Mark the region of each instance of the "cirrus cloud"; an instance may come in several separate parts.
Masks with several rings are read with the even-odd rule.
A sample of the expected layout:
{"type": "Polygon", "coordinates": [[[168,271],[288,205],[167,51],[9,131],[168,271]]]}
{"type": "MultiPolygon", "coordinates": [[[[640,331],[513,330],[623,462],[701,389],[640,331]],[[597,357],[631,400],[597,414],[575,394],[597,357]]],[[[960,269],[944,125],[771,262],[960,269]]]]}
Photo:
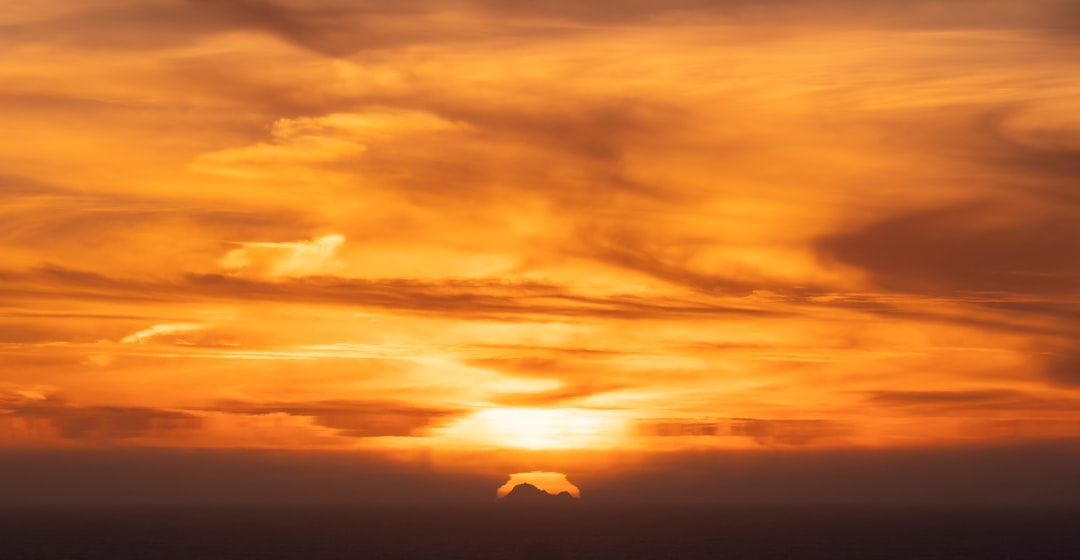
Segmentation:
{"type": "Polygon", "coordinates": [[[239,248],[230,251],[218,262],[223,268],[237,275],[274,278],[312,276],[332,273],[343,265],[336,257],[337,250],[346,242],[344,236],[336,234],[328,234],[308,241],[290,242],[243,242],[239,248]]]}

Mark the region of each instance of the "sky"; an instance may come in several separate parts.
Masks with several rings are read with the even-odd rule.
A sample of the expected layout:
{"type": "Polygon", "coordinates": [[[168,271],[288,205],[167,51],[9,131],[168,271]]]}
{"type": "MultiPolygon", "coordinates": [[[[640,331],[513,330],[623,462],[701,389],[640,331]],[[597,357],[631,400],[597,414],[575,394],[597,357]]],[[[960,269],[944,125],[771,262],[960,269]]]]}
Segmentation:
{"type": "Polygon", "coordinates": [[[1080,485],[1066,474],[1080,467],[1080,13],[1071,0],[540,0],[529,2],[490,0],[0,0],[0,419],[0,486],[12,502],[179,500],[487,499],[516,472],[564,473],[584,497],[858,501],[864,499],[1080,501],[1080,485]]]}

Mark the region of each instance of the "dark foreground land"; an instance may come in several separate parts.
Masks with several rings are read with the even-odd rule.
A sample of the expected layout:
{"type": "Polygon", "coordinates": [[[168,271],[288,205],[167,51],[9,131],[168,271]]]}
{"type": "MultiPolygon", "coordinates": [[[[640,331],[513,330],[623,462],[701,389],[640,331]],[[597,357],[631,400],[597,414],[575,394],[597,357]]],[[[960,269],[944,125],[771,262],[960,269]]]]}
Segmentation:
{"type": "Polygon", "coordinates": [[[140,560],[289,559],[321,560],[342,559],[542,559],[773,559],[796,560],[833,559],[1080,559],[1080,507],[997,507],[744,506],[604,505],[581,503],[568,506],[525,506],[521,505],[394,507],[359,506],[203,507],[112,507],[16,508],[0,510],[0,558],[23,560],[80,559],[140,560]]]}

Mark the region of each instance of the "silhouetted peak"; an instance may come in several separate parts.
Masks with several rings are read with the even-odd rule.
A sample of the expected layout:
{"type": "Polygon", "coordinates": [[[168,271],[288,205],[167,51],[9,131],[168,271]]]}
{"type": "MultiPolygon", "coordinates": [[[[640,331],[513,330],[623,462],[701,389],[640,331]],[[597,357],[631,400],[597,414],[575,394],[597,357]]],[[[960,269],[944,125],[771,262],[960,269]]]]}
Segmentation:
{"type": "Polygon", "coordinates": [[[551,494],[529,483],[525,482],[517,485],[499,501],[514,503],[561,503],[570,502],[576,500],[570,493],[563,491],[556,495],[551,494]]]}

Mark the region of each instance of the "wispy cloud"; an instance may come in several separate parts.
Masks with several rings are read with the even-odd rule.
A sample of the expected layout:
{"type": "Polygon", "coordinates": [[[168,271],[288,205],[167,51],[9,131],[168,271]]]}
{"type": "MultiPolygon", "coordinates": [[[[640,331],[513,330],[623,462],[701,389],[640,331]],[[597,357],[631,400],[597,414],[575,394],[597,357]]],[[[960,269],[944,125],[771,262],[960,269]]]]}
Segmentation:
{"type": "Polygon", "coordinates": [[[163,336],[196,331],[205,328],[203,325],[182,323],[164,324],[155,325],[127,336],[120,340],[123,343],[129,344],[138,343],[142,343],[155,338],[163,336]]]}
{"type": "Polygon", "coordinates": [[[336,258],[337,249],[345,243],[345,238],[337,234],[330,234],[315,238],[309,242],[288,242],[284,243],[262,242],[243,242],[239,248],[230,251],[218,262],[224,269],[237,274],[275,278],[286,277],[296,277],[331,274],[343,266],[336,258]]]}

